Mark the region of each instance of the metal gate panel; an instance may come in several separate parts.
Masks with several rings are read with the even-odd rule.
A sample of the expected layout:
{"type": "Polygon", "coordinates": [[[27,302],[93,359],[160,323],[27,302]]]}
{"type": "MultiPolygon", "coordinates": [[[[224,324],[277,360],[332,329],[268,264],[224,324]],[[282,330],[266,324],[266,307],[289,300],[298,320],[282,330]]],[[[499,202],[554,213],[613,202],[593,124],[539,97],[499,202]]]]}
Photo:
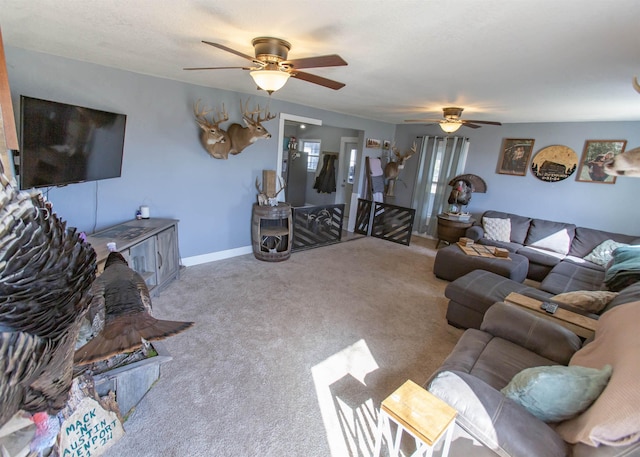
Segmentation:
{"type": "Polygon", "coordinates": [[[293,242],[292,251],[297,251],[341,242],[344,211],[345,204],[330,205],[293,208],[293,242]]]}

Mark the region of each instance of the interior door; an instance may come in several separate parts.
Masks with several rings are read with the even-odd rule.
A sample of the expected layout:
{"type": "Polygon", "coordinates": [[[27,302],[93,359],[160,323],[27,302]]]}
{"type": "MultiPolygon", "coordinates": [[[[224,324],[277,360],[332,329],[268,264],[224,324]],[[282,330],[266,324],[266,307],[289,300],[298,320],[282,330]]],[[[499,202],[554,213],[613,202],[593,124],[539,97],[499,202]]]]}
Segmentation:
{"type": "Polygon", "coordinates": [[[341,141],[340,158],[339,162],[338,181],[335,204],[345,204],[345,218],[348,218],[352,196],[354,179],[356,174],[355,165],[356,167],[357,145],[357,138],[351,137],[342,137],[341,141]]]}

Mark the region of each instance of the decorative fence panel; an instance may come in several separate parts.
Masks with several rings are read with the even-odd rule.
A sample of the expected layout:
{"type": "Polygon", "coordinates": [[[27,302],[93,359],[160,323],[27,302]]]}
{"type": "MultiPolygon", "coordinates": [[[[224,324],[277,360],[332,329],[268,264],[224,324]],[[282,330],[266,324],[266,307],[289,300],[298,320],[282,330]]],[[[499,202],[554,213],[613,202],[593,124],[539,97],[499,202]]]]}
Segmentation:
{"type": "Polygon", "coordinates": [[[293,208],[293,242],[292,251],[296,251],[313,248],[340,242],[342,238],[342,232],[344,212],[344,204],[305,207],[299,207],[293,208]]]}
{"type": "Polygon", "coordinates": [[[371,220],[371,212],[374,201],[362,199],[358,199],[358,203],[354,233],[369,235],[369,231],[371,220]]]}
{"type": "Polygon", "coordinates": [[[410,243],[415,215],[415,210],[411,208],[402,207],[385,203],[375,202],[369,200],[359,199],[356,220],[355,232],[380,238],[402,244],[409,245],[410,243]]]}

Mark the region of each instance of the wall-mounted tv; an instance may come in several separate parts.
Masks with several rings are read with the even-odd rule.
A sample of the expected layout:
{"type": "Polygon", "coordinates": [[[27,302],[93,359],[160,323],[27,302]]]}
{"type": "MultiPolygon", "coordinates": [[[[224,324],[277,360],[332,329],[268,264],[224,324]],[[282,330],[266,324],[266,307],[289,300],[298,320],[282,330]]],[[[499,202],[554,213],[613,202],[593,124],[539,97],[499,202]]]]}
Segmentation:
{"type": "Polygon", "coordinates": [[[19,177],[21,189],[54,186],[119,177],[121,173],[126,120],[126,115],[102,111],[84,107],[34,98],[21,95],[21,139],[19,177]]]}

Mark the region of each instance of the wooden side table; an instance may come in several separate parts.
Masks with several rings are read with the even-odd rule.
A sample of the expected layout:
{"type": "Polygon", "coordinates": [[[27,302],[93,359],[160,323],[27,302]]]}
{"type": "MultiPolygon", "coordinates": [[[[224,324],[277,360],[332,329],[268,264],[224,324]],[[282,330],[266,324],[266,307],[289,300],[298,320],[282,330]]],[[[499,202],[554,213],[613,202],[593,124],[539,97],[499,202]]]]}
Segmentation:
{"type": "Polygon", "coordinates": [[[444,439],[441,457],[447,457],[455,424],[456,410],[446,403],[409,379],[399,388],[382,402],[379,416],[376,440],[373,456],[379,457],[383,438],[386,440],[390,455],[397,457],[403,432],[406,432],[415,439],[416,449],[412,456],[421,456],[432,457],[434,449],[440,441],[444,439]],[[396,423],[398,427],[394,438],[391,434],[390,422],[396,423]]]}
{"type": "Polygon", "coordinates": [[[538,300],[513,292],[504,298],[504,301],[518,306],[540,317],[553,321],[574,332],[575,334],[584,338],[589,338],[594,334],[598,321],[587,316],[581,315],[559,307],[554,314],[547,313],[545,310],[541,309],[542,301],[538,300]]]}
{"type": "Polygon", "coordinates": [[[436,247],[437,248],[442,240],[450,244],[455,243],[460,239],[458,238],[465,236],[466,229],[470,227],[475,223],[475,219],[471,218],[467,220],[461,220],[453,218],[444,213],[437,216],[438,222],[437,229],[438,241],[436,247]]]}

